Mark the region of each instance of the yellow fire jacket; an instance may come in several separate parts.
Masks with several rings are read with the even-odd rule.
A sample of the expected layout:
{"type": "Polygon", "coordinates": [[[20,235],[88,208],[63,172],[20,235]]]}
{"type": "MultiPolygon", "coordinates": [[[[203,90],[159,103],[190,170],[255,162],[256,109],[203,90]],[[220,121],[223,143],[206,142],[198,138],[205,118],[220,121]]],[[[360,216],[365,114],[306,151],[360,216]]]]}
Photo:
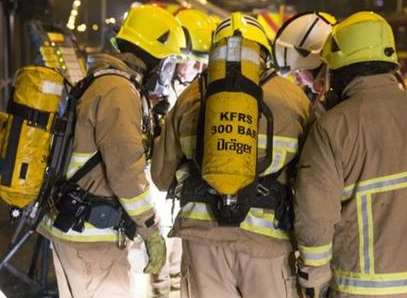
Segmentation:
{"type": "Polygon", "coordinates": [[[405,213],[407,206],[407,137],[405,133],[407,125],[407,94],[399,89],[395,78],[391,73],[357,78],[350,83],[343,92],[345,100],[330,110],[315,122],[306,141],[300,161],[300,167],[296,184],[295,215],[295,231],[302,259],[308,270],[321,269],[325,266],[332,266],[334,277],[332,286],[337,292],[336,297],[371,295],[378,297],[394,294],[407,298],[407,242],[404,237],[407,231],[407,217],[405,213]]]}
{"type": "MultiPolygon", "coordinates": [[[[115,75],[107,75],[96,79],[84,93],[77,108],[77,120],[75,130],[73,153],[69,166],[67,176],[70,177],[98,151],[102,154],[102,162],[87,175],[79,181],[79,185],[94,195],[106,197],[117,197],[128,214],[133,218],[137,225],[137,232],[144,237],[154,228],[148,229],[143,223],[155,214],[149,195],[149,186],[145,176],[145,162],[142,129],[142,107],[140,93],[130,81],[125,78],[115,75]]],[[[40,232],[49,237],[55,237],[61,240],[80,242],[112,242],[117,241],[118,233],[111,228],[105,229],[97,229],[86,222],[85,229],[81,234],[70,229],[66,234],[52,226],[53,222],[53,216],[46,216],[39,228],[40,232]]],[[[100,69],[113,68],[131,73],[133,71],[122,61],[115,57],[104,54],[97,57],[92,70],[100,69]]],[[[135,64],[140,66],[141,61],[134,59],[135,64]]]]}
{"type": "MultiPolygon", "coordinates": [[[[289,239],[289,235],[275,227],[274,212],[270,210],[255,208],[251,208],[246,218],[239,227],[219,227],[208,205],[204,203],[189,202],[182,209],[178,215],[171,235],[187,239],[194,239],[208,242],[221,241],[233,242],[236,248],[245,251],[251,255],[266,256],[273,256],[285,254],[292,249],[289,239]]],[[[201,94],[198,81],[194,81],[190,87],[185,90],[167,116],[160,137],[156,139],[151,167],[153,180],[161,190],[167,190],[177,175],[182,175],[183,161],[192,159],[195,154],[197,126],[199,115],[201,94]]],[[[310,104],[302,90],[284,78],[274,77],[263,86],[264,94],[264,100],[273,112],[274,120],[273,162],[269,166],[264,174],[274,173],[285,167],[298,153],[299,140],[302,136],[305,123],[309,113],[310,104]]],[[[267,138],[266,131],[266,120],[262,117],[260,123],[258,142],[259,152],[259,158],[264,157],[267,138]]],[[[280,176],[281,182],[287,182],[288,178],[286,171],[280,176]]]]}

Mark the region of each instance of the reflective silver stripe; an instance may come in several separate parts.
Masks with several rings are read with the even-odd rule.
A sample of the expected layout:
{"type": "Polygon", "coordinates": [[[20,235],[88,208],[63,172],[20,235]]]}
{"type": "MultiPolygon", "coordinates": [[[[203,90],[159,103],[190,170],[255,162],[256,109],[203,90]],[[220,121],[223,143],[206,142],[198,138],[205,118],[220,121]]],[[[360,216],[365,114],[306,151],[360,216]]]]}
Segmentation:
{"type": "Polygon", "coordinates": [[[393,175],[396,177],[389,176],[379,177],[381,178],[369,179],[372,181],[367,180],[358,182],[357,184],[346,187],[343,193],[343,200],[349,199],[355,196],[356,194],[369,192],[391,186],[396,186],[403,183],[407,183],[407,171],[398,175],[393,175]]]}
{"type": "Polygon", "coordinates": [[[41,87],[41,91],[46,94],[61,96],[64,88],[64,86],[63,84],[59,84],[56,82],[44,80],[41,87]]]}
{"type": "Polygon", "coordinates": [[[359,273],[343,271],[337,268],[334,273],[335,285],[336,290],[342,293],[357,295],[368,295],[379,296],[397,294],[407,294],[407,272],[390,273],[372,274],[359,273]]]}
{"type": "Polygon", "coordinates": [[[372,200],[371,195],[367,194],[365,195],[356,197],[357,214],[357,218],[359,238],[359,259],[361,271],[363,273],[374,273],[374,253],[373,230],[372,205],[372,200]]]}
{"type": "Polygon", "coordinates": [[[275,230],[277,229],[273,222],[259,217],[256,217],[249,213],[244,221],[248,223],[248,224],[258,226],[275,230]]]}
{"type": "Polygon", "coordinates": [[[369,245],[369,228],[367,204],[367,197],[362,195],[361,200],[361,205],[362,213],[361,211],[362,220],[362,224],[363,236],[362,234],[363,240],[363,248],[364,265],[363,272],[365,273],[369,273],[370,271],[370,266],[369,245]]]}
{"type": "Polygon", "coordinates": [[[85,222],[85,229],[80,233],[76,232],[71,229],[65,233],[58,229],[53,226],[53,219],[46,214],[39,226],[39,230],[44,230],[53,236],[57,238],[69,241],[82,242],[95,242],[104,241],[113,242],[117,240],[117,232],[111,228],[101,229],[96,228],[85,222]]]}
{"type": "MultiPolygon", "coordinates": [[[[294,138],[278,136],[273,136],[273,147],[279,147],[288,151],[292,153],[294,153],[298,151],[298,140],[294,138]]],[[[258,144],[259,148],[264,149],[266,148],[267,144],[267,136],[261,133],[258,137],[258,144]]]]}
{"type": "Polygon", "coordinates": [[[208,205],[204,203],[188,202],[181,210],[181,216],[185,218],[195,219],[200,220],[205,220],[210,221],[214,220],[210,209],[208,205]]]}
{"type": "Polygon", "coordinates": [[[276,227],[274,223],[275,218],[273,213],[266,213],[263,209],[259,208],[251,208],[248,214],[243,222],[241,223],[240,228],[247,231],[254,233],[260,234],[266,236],[284,240],[289,240],[288,234],[281,230],[276,227]]]}
{"type": "Polygon", "coordinates": [[[329,263],[332,258],[332,243],[328,243],[330,244],[318,246],[309,246],[299,245],[298,247],[302,257],[304,264],[308,266],[321,266],[329,263]]]}
{"type": "MultiPolygon", "coordinates": [[[[259,63],[259,53],[258,53],[252,49],[245,47],[241,49],[241,53],[237,52],[236,54],[240,54],[240,56],[236,57],[232,55],[231,57],[228,57],[229,61],[235,61],[246,60],[258,65],[259,63]]],[[[210,59],[211,61],[220,60],[225,60],[228,53],[230,55],[234,54],[234,52],[227,52],[227,46],[222,46],[222,47],[215,48],[211,54],[210,59]]]]}
{"type": "Polygon", "coordinates": [[[119,198],[119,200],[121,204],[126,211],[130,216],[135,216],[140,214],[152,208],[153,208],[153,206],[149,191],[147,191],[133,198],[119,198]]]}
{"type": "Polygon", "coordinates": [[[68,168],[67,173],[67,178],[69,178],[73,176],[77,170],[83,166],[92,156],[96,154],[96,152],[90,153],[85,153],[73,152],[72,155],[68,168]]]}
{"type": "MultiPolygon", "coordinates": [[[[336,283],[341,286],[350,286],[354,287],[371,288],[383,288],[398,287],[407,286],[407,279],[393,280],[362,280],[354,279],[347,277],[336,277],[336,283]]],[[[406,291],[407,293],[407,288],[406,291]]]]}
{"type": "Polygon", "coordinates": [[[273,157],[272,164],[260,175],[262,176],[277,172],[284,166],[286,154],[284,154],[275,150],[273,150],[273,157]]]}
{"type": "Polygon", "coordinates": [[[301,254],[304,259],[309,260],[318,260],[331,259],[332,255],[332,250],[321,253],[312,253],[306,252],[308,253],[302,252],[302,254],[301,254]]]}
{"type": "Polygon", "coordinates": [[[194,211],[202,213],[209,213],[210,210],[206,203],[188,202],[182,209],[182,211],[188,212],[192,212],[194,211]]]}

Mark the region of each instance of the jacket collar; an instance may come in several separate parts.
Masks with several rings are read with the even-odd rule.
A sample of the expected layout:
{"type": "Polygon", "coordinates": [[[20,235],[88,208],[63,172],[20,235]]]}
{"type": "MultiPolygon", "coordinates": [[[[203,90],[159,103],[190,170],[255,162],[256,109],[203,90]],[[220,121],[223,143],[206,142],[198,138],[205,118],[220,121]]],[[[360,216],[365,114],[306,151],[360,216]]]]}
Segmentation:
{"type": "Polygon", "coordinates": [[[109,54],[103,53],[98,54],[90,55],[87,60],[88,69],[91,74],[99,70],[107,69],[111,68],[128,73],[136,78],[138,83],[141,84],[144,77],[146,71],[146,67],[142,60],[141,60],[133,54],[127,53],[109,54]]]}
{"type": "Polygon", "coordinates": [[[371,92],[375,93],[375,90],[385,88],[385,87],[398,88],[398,82],[394,74],[390,73],[382,74],[367,76],[357,77],[348,84],[342,93],[342,98],[348,98],[362,92],[371,92]]]}

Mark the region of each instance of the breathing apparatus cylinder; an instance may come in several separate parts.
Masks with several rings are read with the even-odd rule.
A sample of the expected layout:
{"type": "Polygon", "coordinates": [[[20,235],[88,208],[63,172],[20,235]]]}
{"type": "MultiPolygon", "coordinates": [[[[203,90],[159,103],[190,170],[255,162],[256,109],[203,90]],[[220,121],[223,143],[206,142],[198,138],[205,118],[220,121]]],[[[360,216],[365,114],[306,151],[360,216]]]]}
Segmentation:
{"type": "Polygon", "coordinates": [[[0,181],[0,197],[9,204],[21,208],[25,207],[37,198],[42,184],[50,150],[52,135],[52,127],[58,110],[61,97],[64,88],[63,77],[53,69],[39,66],[28,66],[17,71],[13,94],[8,105],[8,119],[5,128],[5,137],[1,152],[2,165],[0,181]]]}
{"type": "Polygon", "coordinates": [[[258,43],[242,38],[238,33],[215,44],[209,58],[207,87],[203,101],[203,113],[204,120],[201,173],[204,180],[220,194],[230,196],[236,195],[239,191],[253,182],[256,176],[257,166],[257,145],[258,125],[260,113],[260,101],[262,101],[262,90],[260,86],[261,64],[261,49],[258,43]]]}

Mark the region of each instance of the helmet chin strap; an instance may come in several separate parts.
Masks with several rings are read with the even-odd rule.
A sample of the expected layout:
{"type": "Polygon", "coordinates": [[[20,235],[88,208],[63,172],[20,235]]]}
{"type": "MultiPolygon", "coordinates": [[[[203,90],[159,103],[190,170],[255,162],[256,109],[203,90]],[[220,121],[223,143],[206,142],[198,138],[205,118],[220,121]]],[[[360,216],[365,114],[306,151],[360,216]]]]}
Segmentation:
{"type": "Polygon", "coordinates": [[[336,91],[332,88],[331,83],[331,77],[329,68],[326,64],[325,68],[325,72],[324,76],[325,76],[324,88],[324,92],[322,93],[324,97],[322,101],[321,100],[323,107],[327,110],[329,110],[339,103],[340,99],[340,98],[336,91]]]}
{"type": "Polygon", "coordinates": [[[327,65],[323,64],[317,76],[313,81],[318,83],[314,84],[314,88],[316,92],[317,95],[316,100],[322,103],[325,101],[326,94],[329,92],[330,86],[330,82],[329,69],[327,65]],[[322,79],[322,83],[321,85],[321,81],[322,79]]]}

